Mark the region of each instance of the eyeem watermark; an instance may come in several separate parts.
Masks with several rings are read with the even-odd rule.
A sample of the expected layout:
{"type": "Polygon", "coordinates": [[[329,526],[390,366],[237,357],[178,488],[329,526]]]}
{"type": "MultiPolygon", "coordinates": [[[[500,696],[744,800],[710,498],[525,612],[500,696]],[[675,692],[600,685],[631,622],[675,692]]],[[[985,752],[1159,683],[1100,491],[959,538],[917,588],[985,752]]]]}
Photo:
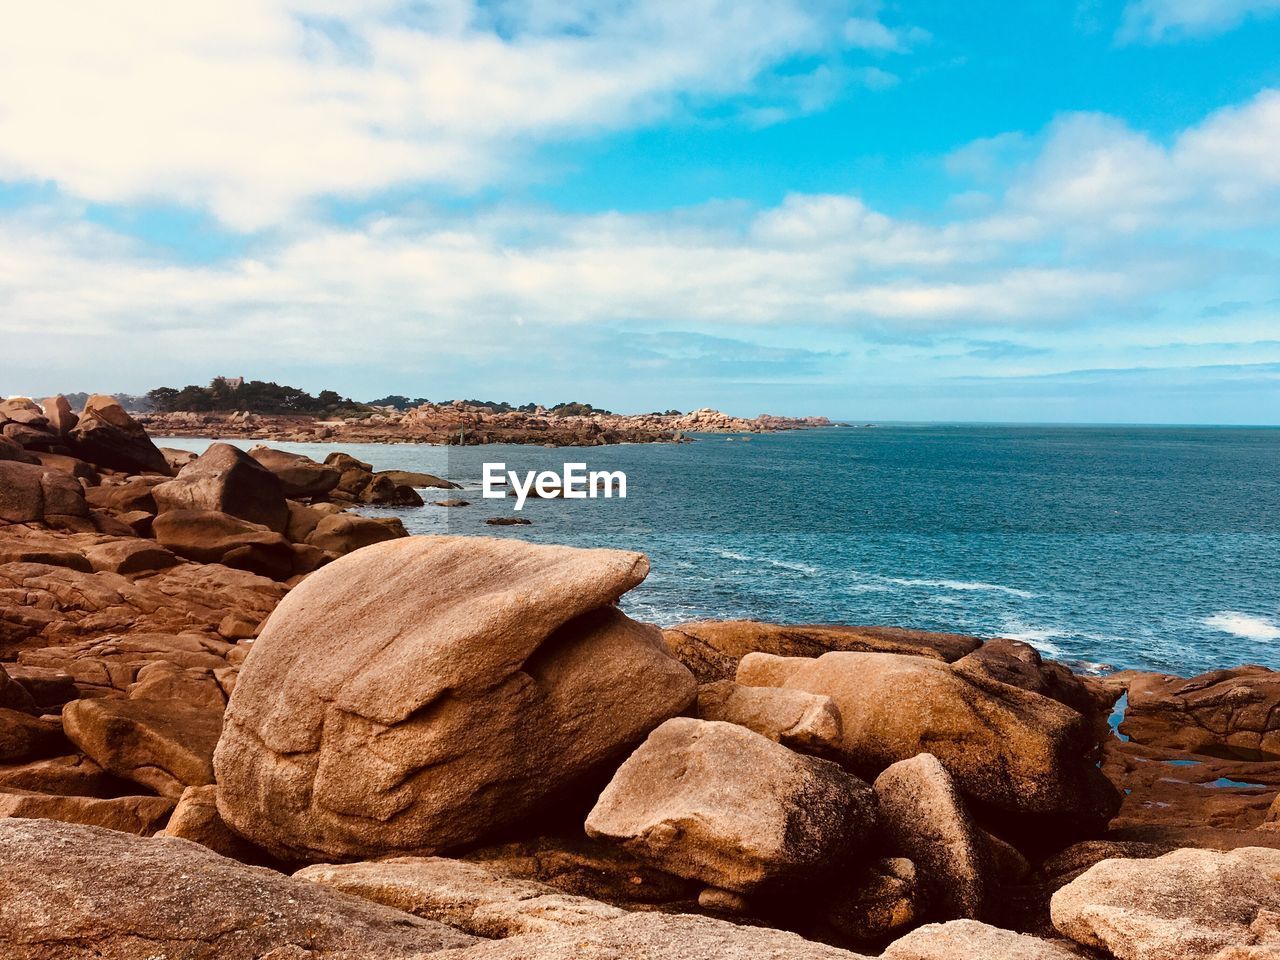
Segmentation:
{"type": "Polygon", "coordinates": [[[527,471],[522,481],[517,471],[507,470],[505,462],[486,462],[483,466],[482,497],[487,498],[503,498],[507,496],[507,483],[515,494],[515,510],[521,510],[531,492],[542,498],[562,497],[572,499],[627,497],[627,478],[623,471],[588,471],[586,463],[564,463],[561,474],[549,469],[539,472],[527,471]]]}

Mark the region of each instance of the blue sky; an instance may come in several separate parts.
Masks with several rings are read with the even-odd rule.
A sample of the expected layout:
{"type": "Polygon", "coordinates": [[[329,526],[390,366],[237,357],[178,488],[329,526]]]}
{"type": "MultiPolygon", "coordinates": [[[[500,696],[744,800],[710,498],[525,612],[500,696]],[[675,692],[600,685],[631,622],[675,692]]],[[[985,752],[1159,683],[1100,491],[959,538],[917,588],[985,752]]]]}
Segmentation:
{"type": "Polygon", "coordinates": [[[207,8],[136,0],[108,7],[84,1],[12,15],[0,64],[0,338],[23,347],[0,354],[0,392],[129,391],[239,374],[367,398],[387,393],[550,402],[579,398],[621,410],[703,406],[860,419],[1280,423],[1280,0],[1136,0],[991,4],[682,0],[670,2],[367,2],[356,15],[336,0],[232,0],[207,8]]]}

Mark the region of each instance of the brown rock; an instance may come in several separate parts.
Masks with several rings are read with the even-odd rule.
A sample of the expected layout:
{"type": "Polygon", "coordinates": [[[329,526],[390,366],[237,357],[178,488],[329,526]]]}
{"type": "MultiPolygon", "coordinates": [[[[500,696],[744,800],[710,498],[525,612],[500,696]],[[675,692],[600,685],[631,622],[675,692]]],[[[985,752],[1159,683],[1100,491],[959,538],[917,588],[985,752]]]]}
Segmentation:
{"type": "Polygon", "coordinates": [[[341,478],[341,471],[332,466],[319,463],[307,457],[278,450],[262,445],[250,448],[249,455],[279,478],[285,496],[289,498],[310,498],[322,496],[337,486],[341,478]]]}
{"type": "Polygon", "coordinates": [[[486,938],[499,938],[595,924],[627,916],[624,910],[599,901],[565,894],[539,882],[503,877],[478,864],[452,859],[411,857],[340,865],[313,865],[293,874],[296,879],[322,884],[486,938]]]}
{"type": "MultiPolygon", "coordinates": [[[[0,657],[11,657],[16,650],[55,644],[69,645],[127,633],[131,637],[160,633],[171,636],[193,630],[214,630],[229,609],[260,619],[270,612],[286,588],[254,574],[217,565],[182,564],[145,577],[133,578],[105,572],[92,573],[37,563],[0,563],[0,657]]],[[[64,669],[66,659],[81,659],[87,653],[79,651],[37,661],[23,659],[27,665],[64,669]]]]}
{"type": "Polygon", "coordinates": [[[68,437],[78,422],[78,416],[73,412],[69,403],[64,396],[58,395],[42,401],[41,407],[43,415],[52,430],[60,437],[64,439],[68,437]]]}
{"type": "Polygon", "coordinates": [[[949,773],[933,755],[926,753],[892,764],[875,780],[874,789],[878,806],[880,828],[888,849],[914,863],[928,892],[934,915],[943,919],[975,919],[985,914],[988,865],[985,843],[949,773]]]}
{"type": "Polygon", "coordinates": [[[1127,710],[1120,731],[1137,743],[1221,757],[1245,759],[1280,759],[1280,727],[1273,719],[1280,709],[1280,673],[1258,666],[1246,666],[1204,674],[1189,680],[1152,674],[1136,676],[1129,685],[1127,710]]]}
{"type": "Polygon", "coordinates": [[[107,481],[85,492],[86,498],[92,506],[113,511],[119,514],[126,514],[141,511],[153,516],[158,511],[153,492],[156,487],[168,481],[163,477],[158,476],[131,477],[122,482],[107,481]]]}
{"type": "Polygon", "coordinates": [[[268,621],[239,675],[217,754],[220,811],[232,827],[277,855],[313,859],[441,850],[475,841],[531,816],[604,763],[616,759],[660,721],[685,708],[696,693],[692,677],[666,654],[656,629],[628,620],[611,603],[648,573],[642,554],[542,546],[474,537],[420,537],[374,545],[326,566],[293,590],[268,621]],[[348,628],[334,631],[335,616],[344,618],[348,628]]]}
{"type": "Polygon", "coordinates": [[[224,856],[244,862],[265,864],[270,859],[264,852],[229,829],[216,810],[216,787],[212,785],[189,786],[184,790],[160,836],[178,838],[198,843],[224,856]]]}
{"type": "Polygon", "coordinates": [[[24,712],[0,708],[0,762],[5,763],[21,762],[56,755],[67,751],[69,746],[59,723],[38,718],[24,712]]]}
{"type": "Polygon", "coordinates": [[[178,564],[179,560],[171,551],[152,542],[135,540],[114,540],[86,547],[85,555],[94,570],[126,575],[134,575],[155,572],[178,564]]]}
{"type": "Polygon", "coordinates": [[[160,514],[170,511],[211,511],[218,512],[283,533],[287,527],[289,514],[282,485],[277,476],[248,454],[229,444],[215,442],[197,459],[183,468],[175,479],[156,486],[153,492],[160,514]]]}
{"type": "Polygon", "coordinates": [[[385,475],[376,474],[371,481],[363,486],[358,498],[365,503],[390,506],[421,506],[424,502],[419,494],[410,486],[396,484],[385,475]]]}
{"type": "Polygon", "coordinates": [[[49,422],[41,407],[28,397],[11,397],[0,401],[0,423],[10,422],[42,428],[49,428],[49,422]]]}
{"type": "Polygon", "coordinates": [[[730,681],[719,681],[699,687],[697,708],[699,719],[735,723],[800,752],[822,755],[838,754],[842,744],[841,715],[833,700],[828,697],[779,688],[742,686],[730,681]]]}
{"type": "Polygon", "coordinates": [[[294,543],[302,543],[315,529],[318,524],[327,514],[318,509],[288,500],[289,519],[285,532],[287,539],[294,543]]]}
{"type": "Polygon", "coordinates": [[[1119,960],[1210,960],[1221,948],[1262,944],[1280,948],[1280,928],[1275,921],[1280,908],[1280,850],[1245,848],[1229,852],[1183,849],[1149,860],[1109,860],[1099,863],[1054,894],[1051,905],[1053,923],[1060,932],[1084,946],[1108,951],[1119,960]]]}
{"type": "Polygon", "coordinates": [[[0,954],[8,960],[131,960],[150,957],[256,960],[279,948],[304,947],[306,960],[400,960],[474,942],[474,938],[427,920],[219,856],[201,845],[170,838],[143,839],[114,831],[49,821],[0,819],[0,954]]]}
{"type": "Polygon", "coordinates": [[[59,529],[93,530],[83,488],[77,480],[65,473],[36,464],[23,463],[13,460],[0,460],[0,526],[7,524],[44,523],[59,529]]]}
{"type": "Polygon", "coordinates": [[[0,664],[0,708],[30,714],[36,717],[39,713],[35,700],[23,684],[13,680],[3,664],[0,664]]]}
{"type": "Polygon", "coordinates": [[[378,476],[385,476],[395,484],[419,488],[460,489],[460,485],[429,473],[399,470],[387,470],[379,472],[378,476]]]}
{"type": "Polygon", "coordinates": [[[141,784],[161,795],[178,799],[187,786],[213,783],[212,755],[221,729],[221,717],[218,712],[176,701],[113,699],[75,700],[63,709],[63,722],[67,737],[107,771],[141,784]]]}
{"type": "Polygon", "coordinates": [[[0,433],[0,462],[6,461],[33,464],[39,464],[39,459],[35,454],[29,453],[17,442],[0,433]]]}
{"type": "Polygon", "coordinates": [[[364,547],[408,536],[402,526],[397,527],[372,518],[346,514],[334,514],[322,518],[306,540],[308,544],[334,554],[343,555],[364,547]]]}
{"type": "Polygon", "coordinates": [[[111,798],[126,792],[132,786],[108,774],[92,760],[81,754],[70,754],[17,764],[0,765],[0,791],[9,792],[29,791],[34,793],[86,797],[111,798]]]}
{"type": "Polygon", "coordinates": [[[625,906],[661,904],[692,900],[698,893],[698,883],[652,868],[613,845],[580,836],[568,837],[544,837],[474,850],[466,854],[466,859],[475,861],[502,875],[539,881],[563,892],[625,906]]]}
{"type": "Polygon", "coordinates": [[[127,689],[128,698],[135,700],[151,700],[155,701],[176,700],[191,706],[201,707],[220,715],[225,709],[226,699],[214,672],[206,668],[184,668],[162,660],[146,664],[138,670],[135,681],[127,689]]]}
{"type": "Polygon", "coordinates": [[[867,960],[861,955],[804,939],[795,934],[761,927],[745,926],[707,917],[647,913],[630,915],[605,923],[583,927],[571,927],[548,933],[523,935],[485,943],[442,956],[439,960],[613,960],[778,960],[867,960]]]}
{"type": "MultiPolygon", "coordinates": [[[[36,706],[42,710],[60,706],[77,696],[73,680],[70,675],[57,670],[20,664],[8,664],[5,668],[10,678],[27,692],[36,706]]],[[[1,706],[17,709],[12,703],[0,703],[1,706]]]]}
{"type": "Polygon", "coordinates": [[[88,400],[76,426],[70,431],[67,439],[78,457],[96,466],[132,473],[155,473],[167,476],[171,474],[167,460],[146,434],[145,429],[136,421],[111,397],[95,395],[88,400]]]}
{"type": "Polygon", "coordinates": [[[890,945],[883,954],[883,960],[1081,960],[1081,955],[1064,942],[1046,940],[987,925],[973,920],[962,919],[940,924],[931,924],[918,928],[890,945]]]}
{"type": "Polygon", "coordinates": [[[745,895],[766,884],[792,885],[818,880],[857,849],[875,824],[874,801],[869,787],[828,761],[803,756],[735,724],[675,718],[658,727],[619,769],[586,820],[587,836],[618,842],[626,851],[664,870],[745,895]]]}
{"type": "Polygon", "coordinates": [[[190,450],[167,447],[160,447],[174,475],[197,458],[199,454],[190,450]]]}
{"type": "MultiPolygon", "coordinates": [[[[6,788],[0,795],[0,817],[48,820],[93,826],[143,836],[150,836],[163,826],[173,807],[173,800],[152,796],[136,796],[114,797],[108,799],[84,796],[55,796],[6,788]]],[[[0,932],[0,944],[4,935],[0,932]]]]}
{"type": "Polygon", "coordinates": [[[896,762],[926,751],[935,755],[967,796],[1005,812],[1040,817],[1051,814],[1056,835],[1099,827],[1119,804],[1113,788],[1091,762],[1092,736],[1083,716],[1049,698],[998,682],[964,675],[940,660],[894,654],[837,652],[810,659],[750,654],[740,663],[737,682],[749,685],[778,686],[832,696],[842,713],[845,758],[856,770],[872,777],[896,762]]]}
{"type": "Polygon", "coordinates": [[[41,452],[36,455],[36,459],[43,467],[63,472],[90,486],[97,485],[100,481],[100,475],[92,466],[77,458],[64,454],[48,452],[41,452]]]}
{"type": "Polygon", "coordinates": [[[219,563],[279,580],[287,579],[293,572],[294,555],[289,543],[282,535],[263,526],[213,511],[187,510],[174,510],[158,514],[152,526],[158,542],[178,555],[204,563],[219,563]]]}
{"type": "Polygon", "coordinates": [[[978,649],[955,662],[954,667],[957,672],[982,676],[1052,698],[1089,718],[1098,717],[1104,723],[1112,705],[1119,696],[1120,690],[1109,691],[1102,687],[1093,686],[1061,664],[1043,659],[1035,648],[1023,642],[1004,638],[997,638],[986,642],[978,649]]]}
{"type": "Polygon", "coordinates": [[[928,906],[927,894],[921,885],[915,865],[908,859],[892,858],[875,862],[857,871],[836,886],[829,902],[826,919],[835,930],[857,942],[881,942],[918,923],[928,906]]]}
{"type": "Polygon", "coordinates": [[[244,639],[250,639],[256,636],[259,625],[257,621],[238,613],[227,613],[216,629],[220,636],[232,642],[244,639]]]}
{"type": "Polygon", "coordinates": [[[664,640],[677,658],[693,671],[700,683],[734,678],[739,661],[749,653],[760,652],[789,657],[817,657],[832,651],[887,652],[917,655],[949,661],[959,659],[982,644],[977,638],[954,634],[944,634],[898,628],[831,625],[781,625],[750,621],[706,621],[682,624],[664,631],[664,640]]]}

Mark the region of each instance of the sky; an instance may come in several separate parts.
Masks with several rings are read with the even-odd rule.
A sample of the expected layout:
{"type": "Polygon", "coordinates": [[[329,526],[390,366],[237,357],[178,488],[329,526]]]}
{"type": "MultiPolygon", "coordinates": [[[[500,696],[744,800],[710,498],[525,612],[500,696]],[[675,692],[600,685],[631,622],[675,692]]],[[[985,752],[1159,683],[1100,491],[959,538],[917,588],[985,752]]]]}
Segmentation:
{"type": "Polygon", "coordinates": [[[842,419],[1280,424],[1280,0],[1072,0],[1020,3],[847,0],[411,0],[232,0],[202,5],[153,0],[12,4],[0,44],[0,395],[87,390],[134,393],[237,375],[370,399],[387,394],[550,403],[579,400],[625,412],[711,406],[735,413],[823,414],[842,419]]]}

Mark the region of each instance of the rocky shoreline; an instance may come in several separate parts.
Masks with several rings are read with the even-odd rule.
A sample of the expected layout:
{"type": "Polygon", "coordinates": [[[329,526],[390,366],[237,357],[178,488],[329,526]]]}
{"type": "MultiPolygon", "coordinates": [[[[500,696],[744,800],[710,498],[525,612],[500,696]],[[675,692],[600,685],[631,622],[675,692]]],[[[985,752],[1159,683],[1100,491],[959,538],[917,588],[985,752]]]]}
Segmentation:
{"type": "Polygon", "coordinates": [[[59,398],[0,402],[0,956],[17,960],[132,958],[687,960],[886,957],[890,960],[1257,960],[1280,955],[1280,673],[1250,665],[1188,679],[1138,672],[1080,676],[1021,642],[889,627],[706,622],[661,629],[629,619],[617,603],[649,573],[644,555],[479,537],[407,537],[398,521],[360,516],[361,504],[421,502],[421,488],[450,486],[447,478],[384,471],[344,453],[323,463],[260,446],[247,453],[217,442],[200,456],[157,448],[142,424],[109,398],[93,397],[78,414],[59,398]]]}
{"type": "Polygon", "coordinates": [[[755,418],[737,418],[706,408],[683,414],[650,414],[628,415],[605,413],[553,415],[545,411],[496,411],[483,407],[456,402],[448,404],[425,404],[402,412],[389,407],[367,416],[331,420],[309,415],[276,415],[247,412],[227,413],[180,412],[140,414],[138,419],[153,435],[183,437],[220,437],[295,442],[410,443],[476,445],[494,443],[541,444],[551,446],[594,446],[621,443],[681,442],[693,433],[760,433],[834,426],[827,417],[792,418],[763,414],[755,418]]]}

